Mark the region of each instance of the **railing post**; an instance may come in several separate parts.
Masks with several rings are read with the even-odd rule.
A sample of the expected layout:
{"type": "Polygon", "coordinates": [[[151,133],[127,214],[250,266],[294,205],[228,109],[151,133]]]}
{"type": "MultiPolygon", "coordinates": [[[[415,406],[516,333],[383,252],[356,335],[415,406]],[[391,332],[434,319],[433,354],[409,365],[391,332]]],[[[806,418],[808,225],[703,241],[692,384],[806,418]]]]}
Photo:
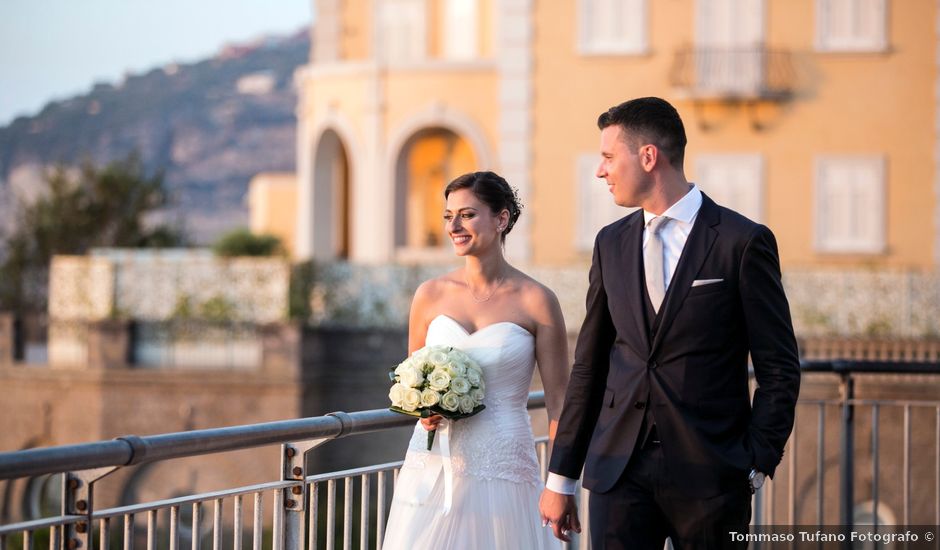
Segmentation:
{"type": "Polygon", "coordinates": [[[326,415],[337,419],[341,425],[341,432],[334,437],[313,439],[305,441],[288,443],[281,446],[281,479],[285,481],[300,481],[300,483],[285,491],[282,503],[283,511],[283,533],[274,533],[275,541],[280,541],[280,549],[275,544],[275,550],[305,550],[306,528],[315,533],[317,526],[317,518],[312,516],[305,522],[304,514],[307,509],[308,491],[306,480],[306,458],[308,453],[329,440],[347,435],[352,427],[352,421],[349,415],[343,412],[337,412],[326,415]]]}
{"type": "Polygon", "coordinates": [[[93,528],[92,517],[94,506],[93,496],[94,483],[118,469],[116,466],[100,468],[67,473],[63,475],[62,504],[62,514],[82,516],[81,520],[66,524],[64,530],[64,543],[61,547],[67,550],[93,550],[91,545],[93,528]]]}
{"type": "MultiPolygon", "coordinates": [[[[282,480],[288,481],[295,480],[300,481],[300,485],[296,485],[284,491],[284,498],[282,504],[284,513],[283,528],[283,533],[274,533],[275,539],[280,538],[282,542],[281,549],[286,550],[305,550],[305,527],[304,514],[306,509],[307,495],[306,472],[306,456],[308,452],[329,440],[325,438],[311,440],[286,444],[281,445],[281,460],[282,480]]],[[[310,529],[316,529],[316,518],[311,517],[309,521],[310,529]]]]}
{"type": "MultiPolygon", "coordinates": [[[[845,533],[850,532],[853,524],[854,504],[854,397],[854,379],[851,372],[846,369],[841,371],[842,422],[840,468],[840,523],[845,533]]],[[[848,544],[849,549],[852,544],[848,544]]]]}

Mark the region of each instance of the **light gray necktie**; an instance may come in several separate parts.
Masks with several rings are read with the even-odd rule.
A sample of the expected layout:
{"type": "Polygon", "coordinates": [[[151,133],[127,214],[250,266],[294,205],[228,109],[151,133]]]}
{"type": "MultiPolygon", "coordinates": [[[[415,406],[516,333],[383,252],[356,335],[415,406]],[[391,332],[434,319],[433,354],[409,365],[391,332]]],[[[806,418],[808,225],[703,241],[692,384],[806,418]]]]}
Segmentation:
{"type": "Polygon", "coordinates": [[[661,216],[650,219],[647,225],[648,239],[644,251],[644,269],[648,293],[655,312],[658,312],[663,301],[666,289],[665,285],[664,272],[663,244],[660,232],[670,218],[661,216]]]}

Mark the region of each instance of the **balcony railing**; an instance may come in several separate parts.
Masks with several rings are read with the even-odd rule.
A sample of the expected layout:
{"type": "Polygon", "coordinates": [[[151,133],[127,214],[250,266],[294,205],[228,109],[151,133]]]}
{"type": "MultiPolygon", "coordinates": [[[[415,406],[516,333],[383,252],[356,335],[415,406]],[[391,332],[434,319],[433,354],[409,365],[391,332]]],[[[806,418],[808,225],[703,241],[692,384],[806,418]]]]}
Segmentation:
{"type": "MultiPolygon", "coordinates": [[[[308,474],[305,457],[328,440],[411,425],[414,420],[383,409],[241,426],[140,437],[126,436],[110,441],[0,453],[0,480],[61,473],[62,510],[59,515],[0,526],[0,550],[31,550],[44,543],[50,550],[133,549],[136,544],[178,550],[182,544],[196,550],[211,543],[213,550],[225,547],[242,550],[249,539],[253,550],[315,550],[319,548],[381,548],[389,502],[401,461],[323,474],[308,474]],[[94,483],[118,469],[132,465],[243,449],[280,443],[279,476],[270,482],[100,510],[94,506],[94,483]]],[[[887,532],[887,523],[940,525],[940,378],[940,363],[872,363],[824,361],[805,363],[804,397],[798,402],[796,426],[776,475],[754,499],[753,525],[838,524],[849,527],[855,522],[869,522],[887,532]],[[869,388],[884,385],[870,376],[885,378],[896,385],[904,380],[920,389],[908,398],[857,398],[856,387],[869,388]],[[813,397],[814,385],[829,384],[824,391],[839,397],[813,397]],[[894,521],[886,521],[889,506],[898,511],[894,521]],[[838,445],[832,443],[831,433],[839,433],[838,445]],[[859,516],[860,509],[871,517],[859,516]]],[[[548,455],[546,439],[535,442],[544,478],[548,455]]],[[[544,394],[530,393],[529,409],[544,409],[544,394]]],[[[579,493],[583,527],[589,524],[585,490],[579,493]]],[[[587,531],[574,544],[588,549],[587,531]]]]}
{"type": "Polygon", "coordinates": [[[761,48],[743,49],[711,48],[687,48],[676,53],[670,77],[673,86],[681,90],[692,98],[699,99],[782,100],[788,98],[795,90],[795,73],[789,52],[769,50],[761,48]]]}

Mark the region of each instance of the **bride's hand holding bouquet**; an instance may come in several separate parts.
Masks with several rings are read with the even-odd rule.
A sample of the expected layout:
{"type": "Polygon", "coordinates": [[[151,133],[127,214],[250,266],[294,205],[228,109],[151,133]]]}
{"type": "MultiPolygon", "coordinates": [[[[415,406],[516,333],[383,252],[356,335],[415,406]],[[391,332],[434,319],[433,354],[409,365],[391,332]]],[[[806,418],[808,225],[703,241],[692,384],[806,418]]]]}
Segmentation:
{"type": "MultiPolygon", "coordinates": [[[[485,386],[481,368],[464,351],[448,346],[427,346],[416,351],[388,374],[394,383],[388,395],[392,403],[391,411],[422,418],[426,428],[438,425],[431,417],[439,416],[452,421],[473,416],[486,408],[483,404],[485,386]]],[[[431,450],[436,430],[429,428],[427,449],[431,450]]]]}

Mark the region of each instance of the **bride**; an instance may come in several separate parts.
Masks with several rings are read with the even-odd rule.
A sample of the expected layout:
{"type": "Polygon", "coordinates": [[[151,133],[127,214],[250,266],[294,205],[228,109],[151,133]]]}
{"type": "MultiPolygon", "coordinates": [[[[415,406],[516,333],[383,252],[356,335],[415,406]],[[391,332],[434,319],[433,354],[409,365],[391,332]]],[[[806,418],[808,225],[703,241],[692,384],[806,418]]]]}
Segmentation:
{"type": "Polygon", "coordinates": [[[388,550],[421,549],[511,550],[559,548],[560,543],[542,524],[537,506],[542,485],[526,403],[530,384],[536,363],[545,389],[550,439],[554,437],[568,379],[566,330],[558,301],[552,291],[509,264],[503,256],[503,242],[521,213],[517,198],[505,179],[492,172],[475,172],[458,177],[445,188],[445,227],[457,255],[465,258],[464,267],[421,284],[414,295],[409,322],[409,353],[428,345],[447,345],[462,349],[483,368],[485,386],[484,411],[472,417],[451,423],[439,416],[423,419],[415,427],[393,496],[383,548],[388,550]],[[426,430],[438,429],[432,450],[428,452],[426,430]]]}

